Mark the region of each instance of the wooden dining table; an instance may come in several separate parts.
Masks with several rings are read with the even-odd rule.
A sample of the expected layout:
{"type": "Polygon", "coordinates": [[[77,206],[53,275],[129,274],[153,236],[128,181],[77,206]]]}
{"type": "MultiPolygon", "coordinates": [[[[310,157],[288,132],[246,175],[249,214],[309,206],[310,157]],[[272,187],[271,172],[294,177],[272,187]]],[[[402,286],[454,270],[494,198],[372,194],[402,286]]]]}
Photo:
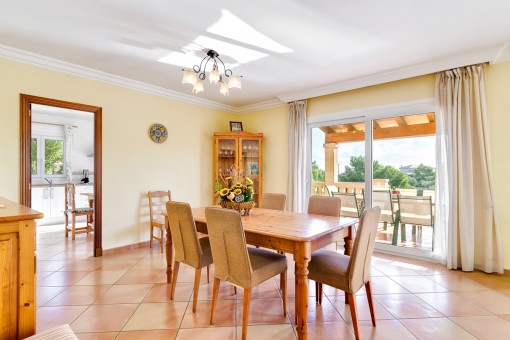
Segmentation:
{"type": "MultiPolygon", "coordinates": [[[[336,217],[253,208],[248,216],[243,216],[242,220],[247,243],[253,245],[293,254],[293,258],[295,262],[295,271],[296,297],[295,302],[298,339],[307,339],[308,329],[307,324],[308,302],[308,266],[312,252],[342,239],[345,241],[345,254],[350,255],[352,248],[352,226],[357,223],[357,219],[336,217]]],[[[166,249],[167,271],[167,282],[171,283],[173,268],[173,262],[172,239],[167,218],[166,221],[166,230],[167,236],[166,249]]],[[[207,224],[205,216],[205,207],[192,209],[197,230],[202,233],[207,233],[207,224]]]]}

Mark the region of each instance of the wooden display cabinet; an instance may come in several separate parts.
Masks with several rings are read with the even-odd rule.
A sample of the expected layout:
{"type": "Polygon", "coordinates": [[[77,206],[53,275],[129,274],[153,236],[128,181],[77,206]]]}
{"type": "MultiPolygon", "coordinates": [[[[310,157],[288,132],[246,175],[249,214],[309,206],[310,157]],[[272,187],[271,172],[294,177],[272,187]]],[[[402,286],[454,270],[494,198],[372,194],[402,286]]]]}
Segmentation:
{"type": "MultiPolygon", "coordinates": [[[[243,169],[245,176],[250,178],[253,182],[254,196],[253,200],[256,204],[256,207],[260,206],[260,202],[262,194],[262,147],[263,133],[233,132],[227,132],[221,133],[217,132],[213,134],[215,139],[214,148],[214,172],[213,177],[215,181],[214,185],[217,181],[221,182],[219,175],[220,169],[224,171],[231,168],[235,164],[239,169],[243,169]]],[[[219,203],[216,197],[214,200],[215,204],[219,203]]]]}

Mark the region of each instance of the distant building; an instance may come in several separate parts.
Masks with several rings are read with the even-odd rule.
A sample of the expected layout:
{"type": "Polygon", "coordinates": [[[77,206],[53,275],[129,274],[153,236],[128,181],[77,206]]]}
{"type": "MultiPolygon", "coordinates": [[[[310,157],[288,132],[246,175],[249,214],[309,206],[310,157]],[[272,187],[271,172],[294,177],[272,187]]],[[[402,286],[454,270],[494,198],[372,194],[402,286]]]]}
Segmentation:
{"type": "Polygon", "coordinates": [[[407,165],[405,166],[401,166],[398,170],[407,175],[408,175],[412,174],[416,168],[418,168],[419,165],[407,165]]]}

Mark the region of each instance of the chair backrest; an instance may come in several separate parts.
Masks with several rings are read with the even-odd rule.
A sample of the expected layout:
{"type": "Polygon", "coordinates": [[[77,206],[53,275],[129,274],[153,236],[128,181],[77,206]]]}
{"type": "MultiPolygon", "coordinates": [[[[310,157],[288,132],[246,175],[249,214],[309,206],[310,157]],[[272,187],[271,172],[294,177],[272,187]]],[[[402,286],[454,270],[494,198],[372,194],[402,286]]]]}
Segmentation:
{"type": "Polygon", "coordinates": [[[312,214],[330,216],[339,217],[341,208],[341,198],[334,196],[309,196],[308,209],[307,213],[312,214]]]}
{"type": "Polygon", "coordinates": [[[166,203],[166,208],[175,251],[175,261],[182,262],[187,264],[195,268],[200,268],[200,262],[203,253],[199,242],[195,224],[190,206],[187,203],[181,202],[170,201],[166,203]]]}
{"type": "Polygon", "coordinates": [[[383,222],[394,223],[394,212],[392,199],[390,190],[374,190],[372,193],[372,206],[376,206],[380,207],[382,212],[381,215],[381,221],[383,222]]]}
{"type": "Polygon", "coordinates": [[[407,189],[397,188],[399,189],[395,189],[400,192],[400,195],[411,196],[417,196],[417,189],[407,189]]]}
{"type": "Polygon", "coordinates": [[[427,196],[431,197],[432,203],[436,202],[435,201],[435,190],[424,189],[422,194],[423,196],[427,196]]]}
{"type": "Polygon", "coordinates": [[[260,208],[284,211],[286,206],[286,196],[285,194],[275,193],[264,193],[262,197],[260,208]]]}
{"type": "Polygon", "coordinates": [[[65,183],[65,209],[63,210],[67,211],[71,210],[72,211],[76,210],[75,189],[75,184],[71,183],[65,183]]]}
{"type": "Polygon", "coordinates": [[[338,193],[339,192],[339,188],[335,185],[325,185],[326,191],[329,196],[333,196],[334,193],[338,193]]]}
{"type": "Polygon", "coordinates": [[[364,211],[360,218],[359,226],[355,238],[347,269],[349,284],[351,291],[355,292],[370,280],[371,260],[374,248],[378,225],[380,218],[381,211],[380,207],[374,207],[364,211]]]}
{"type": "Polygon", "coordinates": [[[358,205],[355,193],[334,193],[334,196],[340,197],[341,201],[341,205],[340,216],[359,218],[360,216],[359,206],[358,205]]]}
{"type": "Polygon", "coordinates": [[[246,241],[244,231],[240,214],[235,210],[207,207],[205,213],[211,250],[215,267],[214,276],[222,280],[230,282],[241,287],[250,287],[252,278],[252,269],[246,245],[246,241]]]}
{"type": "Polygon", "coordinates": [[[398,204],[400,215],[400,222],[405,224],[409,224],[429,226],[433,226],[434,219],[433,217],[432,200],[430,196],[408,196],[398,195],[398,204]]]}
{"type": "Polygon", "coordinates": [[[170,190],[166,191],[148,191],[149,202],[150,216],[150,220],[157,219],[161,217],[162,212],[164,212],[166,208],[166,203],[171,200],[171,194],[170,190]]]}

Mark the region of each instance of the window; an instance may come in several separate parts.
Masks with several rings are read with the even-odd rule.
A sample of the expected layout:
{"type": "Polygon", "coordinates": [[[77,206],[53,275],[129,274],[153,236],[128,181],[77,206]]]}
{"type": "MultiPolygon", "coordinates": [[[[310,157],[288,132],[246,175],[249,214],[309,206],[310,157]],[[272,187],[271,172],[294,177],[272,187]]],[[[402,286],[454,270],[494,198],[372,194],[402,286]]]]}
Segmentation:
{"type": "Polygon", "coordinates": [[[32,176],[39,177],[65,177],[65,163],[64,142],[64,138],[59,137],[41,136],[33,135],[31,142],[31,168],[32,176]]]}

